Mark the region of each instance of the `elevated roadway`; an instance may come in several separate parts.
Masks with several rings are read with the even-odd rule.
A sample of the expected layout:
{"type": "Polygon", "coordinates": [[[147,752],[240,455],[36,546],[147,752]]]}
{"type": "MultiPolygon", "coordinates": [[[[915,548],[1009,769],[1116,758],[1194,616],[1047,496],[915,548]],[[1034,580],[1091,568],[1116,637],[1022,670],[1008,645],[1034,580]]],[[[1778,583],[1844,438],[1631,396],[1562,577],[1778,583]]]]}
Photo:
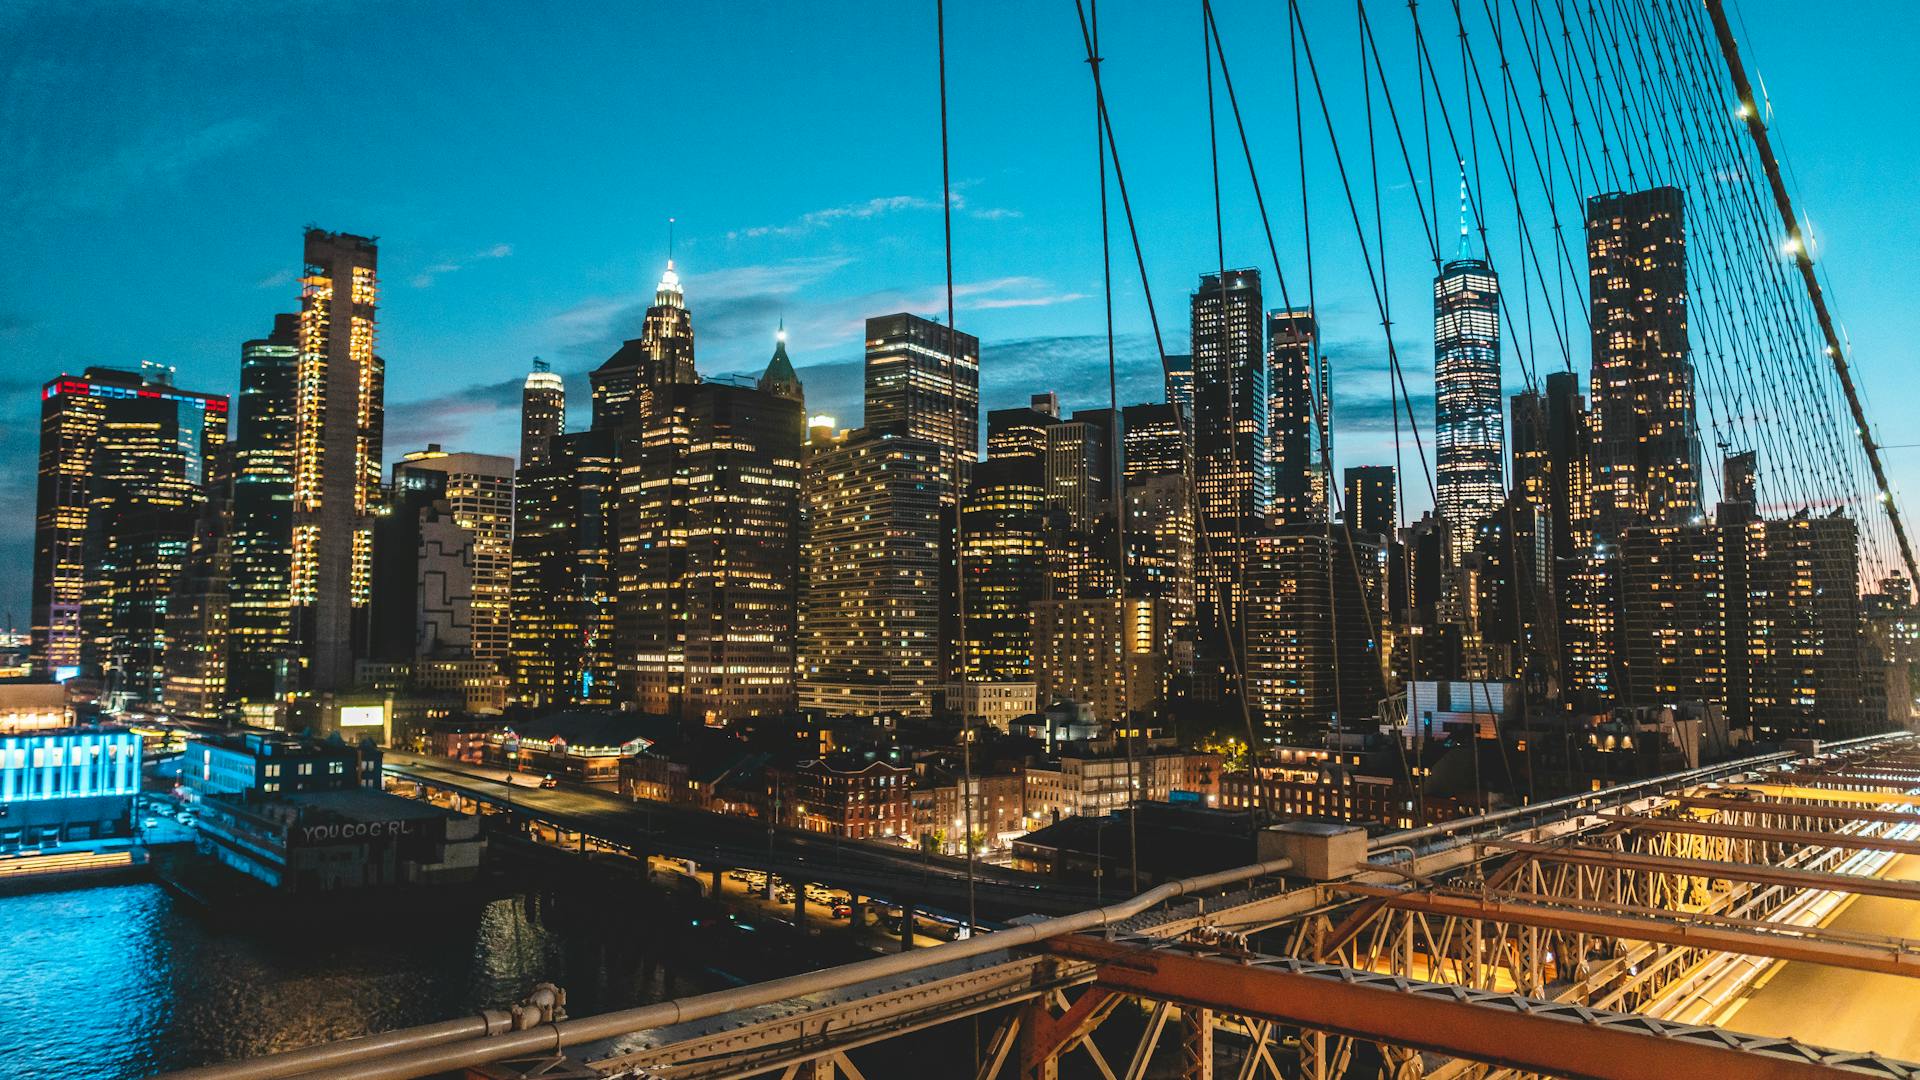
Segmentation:
{"type": "MultiPolygon", "coordinates": [[[[407,753],[389,753],[382,766],[389,776],[425,785],[536,822],[640,855],[658,855],[690,860],[712,869],[746,868],[770,872],[790,881],[818,883],[889,902],[964,919],[968,909],[966,861],[879,842],[848,839],[767,824],[757,819],[723,815],[572,786],[543,789],[523,775],[407,753]]],[[[976,862],[973,887],[975,908],[983,921],[1001,921],[1023,915],[1070,912],[1087,908],[1096,901],[1090,891],[1062,887],[1051,878],[976,862]]]]}

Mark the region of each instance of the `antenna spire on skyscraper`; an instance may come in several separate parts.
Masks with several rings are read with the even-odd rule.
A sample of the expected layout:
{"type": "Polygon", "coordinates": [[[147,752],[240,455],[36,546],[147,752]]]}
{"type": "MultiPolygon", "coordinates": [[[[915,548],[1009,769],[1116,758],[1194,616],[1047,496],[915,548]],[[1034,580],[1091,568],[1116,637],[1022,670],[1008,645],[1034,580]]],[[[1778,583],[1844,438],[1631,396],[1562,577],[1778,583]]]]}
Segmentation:
{"type": "Polygon", "coordinates": [[[1459,163],[1460,176],[1459,187],[1460,194],[1459,213],[1460,218],[1458,258],[1465,259],[1470,256],[1468,189],[1464,158],[1459,163]]]}

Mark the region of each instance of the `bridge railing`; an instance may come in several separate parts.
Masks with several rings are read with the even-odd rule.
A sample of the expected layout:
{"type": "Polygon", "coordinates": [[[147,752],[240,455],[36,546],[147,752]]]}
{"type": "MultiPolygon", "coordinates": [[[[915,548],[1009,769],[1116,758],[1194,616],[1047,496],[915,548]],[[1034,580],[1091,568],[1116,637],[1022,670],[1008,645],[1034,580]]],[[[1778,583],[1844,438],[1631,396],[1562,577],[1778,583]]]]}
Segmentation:
{"type": "MultiPolygon", "coordinates": [[[[1375,837],[1368,844],[1372,851],[1401,848],[1424,852],[1466,844],[1495,835],[1542,824],[1695,785],[1733,777],[1806,758],[1809,754],[1789,751],[1752,756],[1507,809],[1375,837]]],[[[1843,753],[1914,737],[1909,732],[1889,732],[1821,744],[1820,754],[1843,753]]]]}
{"type": "MultiPolygon", "coordinates": [[[[1208,893],[1291,870],[1292,860],[1279,859],[1168,882],[1129,899],[1092,910],[1015,925],[1002,930],[907,953],[898,953],[755,984],[585,1018],[548,1020],[534,1024],[504,1023],[498,1012],[171,1074],[164,1080],[272,1080],[298,1076],[318,1080],[403,1080],[531,1054],[562,1054],[569,1048],[870,982],[915,974],[942,964],[1004,952],[1063,936],[1107,929],[1181,896],[1208,893]]],[[[1782,752],[1689,771],[1380,838],[1374,848],[1461,845],[1494,829],[1509,831],[1533,821],[1560,818],[1684,786],[1744,774],[1809,755],[1782,752]]],[[[1910,735],[1897,733],[1831,743],[1823,751],[1845,752],[1910,735]]]]}

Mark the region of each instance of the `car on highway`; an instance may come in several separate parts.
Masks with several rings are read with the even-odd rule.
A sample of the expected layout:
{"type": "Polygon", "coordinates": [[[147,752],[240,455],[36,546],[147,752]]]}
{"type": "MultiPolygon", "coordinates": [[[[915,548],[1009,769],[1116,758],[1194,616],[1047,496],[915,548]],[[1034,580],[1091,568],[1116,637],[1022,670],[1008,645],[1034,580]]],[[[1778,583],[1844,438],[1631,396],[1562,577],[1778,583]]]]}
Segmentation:
{"type": "Polygon", "coordinates": [[[540,782],[541,789],[555,789],[558,785],[557,779],[551,774],[546,774],[540,782]]]}

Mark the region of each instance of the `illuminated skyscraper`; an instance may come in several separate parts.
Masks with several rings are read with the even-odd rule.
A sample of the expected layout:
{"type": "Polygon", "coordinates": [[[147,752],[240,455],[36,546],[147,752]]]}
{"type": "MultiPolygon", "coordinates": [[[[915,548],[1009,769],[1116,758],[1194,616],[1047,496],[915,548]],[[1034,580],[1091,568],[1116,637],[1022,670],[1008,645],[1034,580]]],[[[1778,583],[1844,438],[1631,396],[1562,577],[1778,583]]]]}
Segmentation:
{"type": "Polygon", "coordinates": [[[1044,598],[1045,579],[1044,486],[1038,461],[1022,457],[1000,457],[976,465],[961,509],[967,619],[967,682],[1033,684],[1032,604],[1044,598]]]}
{"type": "MultiPolygon", "coordinates": [[[[643,712],[668,715],[710,725],[788,710],[794,705],[796,589],[803,408],[798,400],[750,387],[713,382],[656,387],[650,411],[637,435],[624,441],[619,470],[621,492],[617,554],[617,666],[623,692],[643,712]]],[[[797,386],[781,346],[763,383],[797,386]]]]}
{"type": "Polygon", "coordinates": [[[1113,417],[1110,410],[1078,410],[1072,419],[1051,424],[1045,429],[1046,441],[1045,473],[1048,508],[1064,512],[1069,528],[1091,532],[1097,521],[1111,512],[1111,494],[1113,417]]]}
{"type": "Polygon", "coordinates": [[[1184,426],[1173,404],[1149,403],[1127,406],[1122,410],[1123,474],[1127,477],[1173,474],[1189,475],[1192,467],[1191,453],[1184,426]]]}
{"type": "Polygon", "coordinates": [[[1269,402],[1269,438],[1273,493],[1270,512],[1276,525],[1315,524],[1327,520],[1327,494],[1320,459],[1319,430],[1316,426],[1316,394],[1320,395],[1318,417],[1329,418],[1331,401],[1324,363],[1316,370],[1317,326],[1313,313],[1304,309],[1270,311],[1267,315],[1268,361],[1271,378],[1269,402]]]}
{"type": "Polygon", "coordinates": [[[761,392],[792,401],[800,405],[804,413],[804,388],[791,362],[787,348],[787,337],[782,320],[776,332],[776,345],[768,364],[756,384],[761,392]]]}
{"type": "Polygon", "coordinates": [[[1395,537],[1398,528],[1396,511],[1397,499],[1395,470],[1392,465],[1350,467],[1345,470],[1343,502],[1346,523],[1357,532],[1385,540],[1395,537]]]}
{"type": "Polygon", "coordinates": [[[300,323],[300,355],[296,374],[291,583],[294,637],[302,666],[301,688],[320,695],[350,687],[357,648],[364,643],[371,568],[372,517],[380,492],[384,414],[384,364],[376,352],[377,248],[373,239],[309,228],[305,235],[305,265],[300,323]]]}
{"type": "Polygon", "coordinates": [[[300,315],[279,314],[268,337],[247,341],[242,348],[239,396],[233,452],[233,490],[231,506],[227,688],[242,703],[267,704],[288,687],[292,675],[292,522],[296,440],[296,382],[300,361],[300,315]]]}
{"type": "Polygon", "coordinates": [[[1449,540],[1456,565],[1473,547],[1478,523],[1499,508],[1505,496],[1498,277],[1485,260],[1468,257],[1464,219],[1460,256],[1446,263],[1434,283],[1436,497],[1439,514],[1449,527],[1449,540]]]}
{"type": "Polygon", "coordinates": [[[163,654],[165,679],[162,700],[163,710],[173,716],[209,721],[219,720],[226,704],[229,655],[230,573],[229,523],[225,494],[215,487],[199,513],[168,600],[163,654]]]}
{"type": "Polygon", "coordinates": [[[1590,280],[1592,452],[1592,494],[1598,538],[1609,541],[1634,524],[1692,524],[1702,514],[1694,378],[1688,339],[1684,193],[1673,186],[1637,192],[1605,194],[1588,199],[1586,227],[1590,280]]]}
{"type": "Polygon", "coordinates": [[[512,574],[512,535],[514,516],[514,469],[512,459],[496,455],[442,451],[437,444],[406,455],[394,467],[394,482],[398,486],[409,472],[436,472],[445,475],[444,495],[455,525],[473,534],[470,556],[472,585],[470,658],[496,662],[505,660],[509,650],[509,614],[512,574]]]}
{"type": "Polygon", "coordinates": [[[515,697],[537,707],[583,704],[611,704],[614,694],[614,583],[611,565],[615,539],[618,485],[614,434],[605,430],[592,430],[552,438],[547,456],[540,464],[522,467],[516,477],[510,649],[515,697]]]}
{"type": "Polygon", "coordinates": [[[1048,393],[1032,395],[1029,407],[992,410],[987,415],[987,456],[990,461],[1015,458],[1042,461],[1047,451],[1047,428],[1061,422],[1059,403],[1056,394],[1048,393]]]}
{"type": "Polygon", "coordinates": [[[170,368],[148,363],[139,373],[92,367],[79,377],[61,375],[42,389],[40,457],[33,572],[31,662],[36,674],[65,678],[86,667],[117,682],[127,701],[159,701],[166,597],[182,564],[207,487],[223,477],[228,402],[224,396],[181,391],[172,386],[170,368]]]}
{"type": "Polygon", "coordinates": [[[566,431],[566,394],[562,377],[552,371],[548,363],[536,357],[522,391],[520,462],[521,466],[541,464],[545,459],[548,442],[566,431]]]}
{"type": "Polygon", "coordinates": [[[1160,697],[1165,681],[1165,658],[1159,648],[1166,639],[1163,605],[1152,599],[1045,600],[1033,607],[1035,666],[1040,703],[1072,701],[1091,705],[1098,720],[1123,720],[1129,713],[1150,708],[1160,697]]]}
{"type": "Polygon", "coordinates": [[[941,494],[950,447],[885,431],[866,430],[813,451],[804,476],[807,523],[802,549],[805,578],[800,648],[799,706],[838,715],[894,711],[917,717],[931,717],[935,693],[942,685],[943,523],[941,494]]]}
{"type": "Polygon", "coordinates": [[[1267,725],[1269,737],[1309,735],[1375,715],[1383,694],[1377,629],[1382,590],[1377,545],[1349,539],[1324,525],[1286,527],[1255,539],[1247,572],[1246,628],[1244,657],[1248,702],[1267,725]]]}
{"type": "Polygon", "coordinates": [[[650,408],[654,390],[661,386],[696,382],[694,331],[678,275],[670,258],[655,293],[655,302],[647,309],[640,338],[628,340],[589,376],[592,386],[592,427],[618,429],[642,421],[650,408]]]}
{"type": "Polygon", "coordinates": [[[1189,354],[1166,354],[1163,358],[1166,403],[1180,407],[1190,420],[1194,414],[1195,402],[1195,384],[1194,355],[1189,354]]]}
{"type": "Polygon", "coordinates": [[[870,432],[890,431],[907,438],[928,441],[941,448],[943,502],[953,503],[965,485],[965,474],[978,453],[979,423],[979,339],[916,315],[901,313],[866,320],[865,388],[865,423],[870,432]]]}

